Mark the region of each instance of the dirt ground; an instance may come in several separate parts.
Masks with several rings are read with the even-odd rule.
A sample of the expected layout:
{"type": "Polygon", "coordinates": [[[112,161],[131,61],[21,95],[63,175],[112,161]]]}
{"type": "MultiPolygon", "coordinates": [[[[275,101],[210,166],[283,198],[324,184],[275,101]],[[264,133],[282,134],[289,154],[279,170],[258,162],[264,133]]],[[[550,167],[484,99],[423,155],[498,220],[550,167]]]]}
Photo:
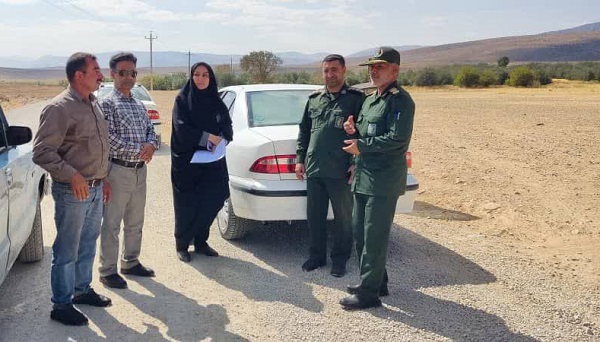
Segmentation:
{"type": "MultiPolygon", "coordinates": [[[[431,88],[408,88],[416,103],[416,112],[412,144],[413,158],[413,171],[419,180],[420,188],[413,216],[425,217],[432,220],[442,220],[458,234],[478,234],[502,238],[516,249],[553,266],[553,276],[571,278],[592,285],[600,282],[600,152],[597,135],[600,130],[600,84],[594,84],[556,80],[549,88],[519,89],[507,87],[469,90],[453,87],[431,88]]],[[[162,113],[164,141],[169,141],[171,110],[177,92],[155,91],[153,95],[162,113]]]]}
{"type": "Polygon", "coordinates": [[[64,87],[57,85],[39,85],[32,83],[7,83],[0,81],[0,104],[5,112],[6,111],[26,105],[48,99],[53,97],[62,91],[64,87]]]}
{"type": "MultiPolygon", "coordinates": [[[[594,84],[556,80],[551,86],[532,89],[520,89],[505,87],[469,90],[452,87],[434,88],[408,88],[417,105],[412,145],[413,157],[413,171],[419,180],[420,188],[413,216],[445,221],[458,234],[480,234],[504,239],[518,250],[553,265],[554,275],[579,279],[582,283],[596,284],[600,282],[600,200],[600,157],[597,134],[600,130],[600,84],[594,84]]],[[[43,86],[0,83],[0,100],[5,111],[54,96],[63,89],[58,86],[43,86]]],[[[171,110],[177,91],[154,91],[153,95],[162,115],[163,125],[163,141],[169,143],[171,127],[171,110]]]]}

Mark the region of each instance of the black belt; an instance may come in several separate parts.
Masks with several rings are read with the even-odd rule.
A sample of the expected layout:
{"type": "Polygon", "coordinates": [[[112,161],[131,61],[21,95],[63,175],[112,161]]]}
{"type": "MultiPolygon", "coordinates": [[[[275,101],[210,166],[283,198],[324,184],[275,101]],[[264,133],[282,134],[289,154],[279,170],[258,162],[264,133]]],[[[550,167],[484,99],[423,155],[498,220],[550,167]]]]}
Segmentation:
{"type": "Polygon", "coordinates": [[[145,163],[144,161],[136,162],[131,162],[120,160],[121,159],[110,158],[110,161],[115,164],[125,167],[137,169],[142,167],[146,164],[145,163]]]}
{"type": "Polygon", "coordinates": [[[86,183],[91,187],[95,187],[101,184],[102,180],[103,179],[93,179],[89,180],[86,180],[86,183]]]}

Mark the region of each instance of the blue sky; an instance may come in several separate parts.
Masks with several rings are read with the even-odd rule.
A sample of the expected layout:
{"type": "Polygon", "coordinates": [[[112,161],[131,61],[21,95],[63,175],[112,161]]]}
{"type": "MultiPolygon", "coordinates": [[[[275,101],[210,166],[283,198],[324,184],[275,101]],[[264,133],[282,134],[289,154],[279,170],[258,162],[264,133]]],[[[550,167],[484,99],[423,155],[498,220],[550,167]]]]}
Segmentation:
{"type": "Polygon", "coordinates": [[[600,1],[594,0],[557,1],[553,0],[466,0],[462,1],[404,0],[173,0],[0,0],[0,57],[19,56],[34,58],[44,55],[66,56],[76,51],[87,51],[95,53],[123,50],[139,51],[148,49],[148,40],[144,39],[152,29],[159,38],[153,42],[155,51],[186,51],[222,54],[244,54],[254,50],[267,50],[275,52],[296,51],[305,53],[330,52],[348,54],[381,45],[434,45],[506,36],[533,34],[572,27],[600,21],[600,1]]]}

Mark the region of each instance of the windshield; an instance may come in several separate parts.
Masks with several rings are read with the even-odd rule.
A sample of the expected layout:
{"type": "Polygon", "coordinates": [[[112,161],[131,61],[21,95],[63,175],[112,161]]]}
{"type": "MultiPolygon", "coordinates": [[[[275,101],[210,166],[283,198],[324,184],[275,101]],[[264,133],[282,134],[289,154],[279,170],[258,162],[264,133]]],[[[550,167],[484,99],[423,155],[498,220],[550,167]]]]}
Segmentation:
{"type": "Polygon", "coordinates": [[[249,127],[258,127],[282,125],[297,125],[301,120],[308,97],[313,90],[307,89],[298,89],[296,90],[272,90],[252,92],[247,93],[249,127]]]}
{"type": "MultiPolygon", "coordinates": [[[[147,91],[143,88],[139,86],[134,86],[131,90],[133,97],[142,101],[153,101],[147,91]]],[[[112,91],[115,88],[111,86],[103,86],[98,89],[97,96],[99,98],[105,97],[109,95],[112,91]]]]}

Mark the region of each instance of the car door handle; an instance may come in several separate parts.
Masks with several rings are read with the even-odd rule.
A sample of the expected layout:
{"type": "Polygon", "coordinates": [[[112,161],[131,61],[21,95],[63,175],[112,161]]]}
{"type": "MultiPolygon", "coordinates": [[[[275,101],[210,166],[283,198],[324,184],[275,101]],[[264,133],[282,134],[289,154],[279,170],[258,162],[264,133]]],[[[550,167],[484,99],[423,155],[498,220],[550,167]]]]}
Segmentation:
{"type": "Polygon", "coordinates": [[[7,183],[9,186],[12,185],[13,181],[12,170],[9,168],[8,167],[5,171],[6,176],[7,180],[7,183]]]}

